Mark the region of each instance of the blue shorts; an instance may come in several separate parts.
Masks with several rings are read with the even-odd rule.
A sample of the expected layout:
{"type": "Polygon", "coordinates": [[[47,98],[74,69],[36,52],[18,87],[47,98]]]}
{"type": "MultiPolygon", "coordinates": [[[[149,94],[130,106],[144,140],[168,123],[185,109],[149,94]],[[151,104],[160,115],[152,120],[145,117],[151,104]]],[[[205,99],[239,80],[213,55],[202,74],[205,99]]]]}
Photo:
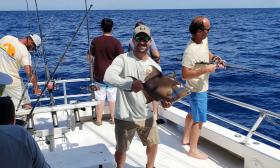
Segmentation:
{"type": "Polygon", "coordinates": [[[195,122],[206,122],[207,118],[207,111],[208,99],[207,92],[192,92],[190,96],[191,114],[194,121],[195,122]]]}

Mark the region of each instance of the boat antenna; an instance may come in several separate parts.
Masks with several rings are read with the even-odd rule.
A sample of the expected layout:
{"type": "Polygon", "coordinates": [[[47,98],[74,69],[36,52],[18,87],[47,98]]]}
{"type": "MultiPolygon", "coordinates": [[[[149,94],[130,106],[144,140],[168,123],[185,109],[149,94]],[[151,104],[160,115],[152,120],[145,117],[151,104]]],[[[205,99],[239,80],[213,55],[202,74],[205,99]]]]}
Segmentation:
{"type": "Polygon", "coordinates": [[[56,71],[60,65],[63,61],[65,56],[69,49],[72,45],[72,43],[74,39],[78,33],[84,21],[93,5],[91,4],[89,8],[82,19],[81,23],[78,26],[73,36],[72,37],[72,38],[68,44],[62,56],[60,57],[58,62],[54,69],[54,70],[51,74],[49,79],[47,80],[46,84],[41,93],[37,99],[33,107],[27,116],[26,121],[28,122],[32,117],[32,115],[39,101],[47,87],[50,82],[53,78],[56,72],[56,71]]]}

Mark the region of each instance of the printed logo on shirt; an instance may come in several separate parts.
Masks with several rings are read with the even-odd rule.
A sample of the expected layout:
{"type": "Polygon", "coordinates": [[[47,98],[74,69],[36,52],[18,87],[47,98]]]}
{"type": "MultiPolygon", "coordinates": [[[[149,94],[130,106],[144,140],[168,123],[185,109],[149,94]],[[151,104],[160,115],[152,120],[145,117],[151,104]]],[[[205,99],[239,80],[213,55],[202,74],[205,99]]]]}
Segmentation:
{"type": "Polygon", "coordinates": [[[145,71],[146,75],[148,75],[152,72],[153,68],[152,66],[148,66],[146,69],[146,73],[145,71]]]}
{"type": "Polygon", "coordinates": [[[12,57],[16,56],[15,55],[15,47],[10,43],[5,43],[4,45],[0,46],[3,50],[5,50],[8,55],[12,57]]]}

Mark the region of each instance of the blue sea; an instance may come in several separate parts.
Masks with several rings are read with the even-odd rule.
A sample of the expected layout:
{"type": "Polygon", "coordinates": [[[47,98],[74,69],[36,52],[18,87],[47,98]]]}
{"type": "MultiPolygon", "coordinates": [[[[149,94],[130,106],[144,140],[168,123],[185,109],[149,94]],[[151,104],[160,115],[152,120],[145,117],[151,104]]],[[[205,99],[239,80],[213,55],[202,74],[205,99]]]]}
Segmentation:
{"type": "MultiPolygon", "coordinates": [[[[275,112],[280,114],[280,78],[273,75],[280,75],[280,24],[279,19],[280,9],[188,9],[184,10],[105,10],[91,11],[89,19],[89,30],[91,39],[101,34],[100,25],[101,18],[107,17],[112,18],[114,22],[113,35],[121,41],[126,51],[128,40],[131,38],[135,22],[141,20],[151,27],[153,37],[161,54],[161,65],[165,74],[175,71],[179,80],[181,77],[181,61],[184,50],[190,38],[190,34],[188,28],[192,18],[198,15],[203,15],[209,17],[212,25],[209,35],[209,47],[213,53],[220,56],[227,61],[228,64],[237,65],[244,68],[228,68],[225,70],[218,70],[210,77],[210,89],[209,91],[275,112]],[[266,75],[255,71],[263,71],[272,75],[266,75]],[[254,71],[243,70],[247,68],[254,71]]],[[[67,46],[86,11],[39,11],[40,19],[40,23],[44,37],[44,45],[48,63],[51,73],[57,64],[60,56],[64,53],[67,46]]],[[[89,77],[89,67],[85,56],[88,48],[86,22],[85,21],[73,42],[62,63],[59,67],[54,78],[59,79],[79,78],[89,77]]],[[[19,37],[25,36],[31,32],[39,33],[38,22],[35,11],[20,11],[16,12],[0,12],[0,37],[10,34],[19,37]]],[[[209,112],[216,114],[251,128],[258,117],[258,113],[237,107],[213,98],[209,95],[209,112]]],[[[280,141],[280,121],[272,118],[267,118],[262,123],[257,131],[276,139],[280,141]]],[[[43,58],[39,56],[39,64],[37,71],[40,81],[45,79],[43,58]]],[[[209,116],[209,120],[223,125],[232,128],[231,126],[223,123],[209,116]]],[[[72,88],[68,93],[75,92],[80,89],[72,88]]],[[[176,104],[177,107],[184,109],[187,107],[176,104]]],[[[246,133],[241,130],[233,128],[233,129],[242,133],[246,133]]]]}

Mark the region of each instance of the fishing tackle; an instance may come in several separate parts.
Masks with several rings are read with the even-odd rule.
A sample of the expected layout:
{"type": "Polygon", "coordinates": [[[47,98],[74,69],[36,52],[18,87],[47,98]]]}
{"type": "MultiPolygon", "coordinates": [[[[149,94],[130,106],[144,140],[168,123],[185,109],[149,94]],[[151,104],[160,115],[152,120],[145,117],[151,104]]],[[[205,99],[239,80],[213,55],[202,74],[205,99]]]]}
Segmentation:
{"type": "Polygon", "coordinates": [[[33,107],[30,112],[27,116],[27,117],[26,121],[30,121],[28,120],[33,117],[32,116],[34,110],[39,102],[39,101],[47,87],[47,86],[52,79],[53,81],[54,74],[55,76],[56,71],[66,55],[66,54],[71,46],[74,39],[78,33],[84,21],[93,5],[91,4],[89,8],[82,19],[81,23],[78,26],[73,36],[72,37],[72,38],[68,44],[62,56],[60,57],[58,62],[50,76],[51,77],[47,80],[46,84],[41,93],[37,99],[33,107]]]}

